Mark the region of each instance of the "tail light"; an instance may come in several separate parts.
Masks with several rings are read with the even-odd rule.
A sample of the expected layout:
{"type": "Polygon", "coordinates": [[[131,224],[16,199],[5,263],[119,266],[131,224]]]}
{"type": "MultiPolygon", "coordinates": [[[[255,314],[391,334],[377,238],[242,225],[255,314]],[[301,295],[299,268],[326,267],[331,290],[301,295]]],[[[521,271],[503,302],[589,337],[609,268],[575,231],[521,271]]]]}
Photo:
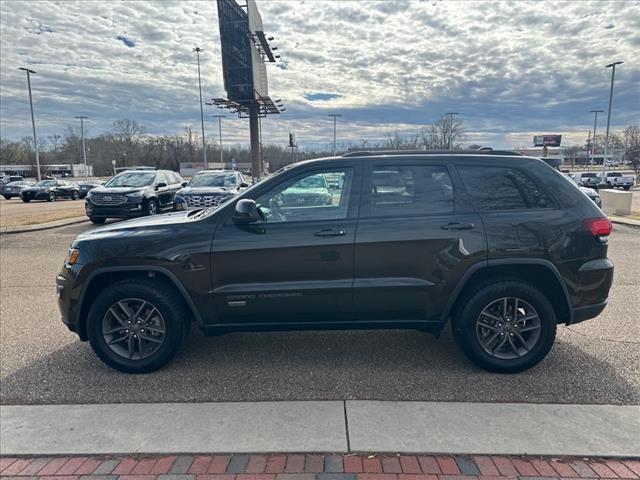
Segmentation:
{"type": "Polygon", "coordinates": [[[583,221],[586,227],[590,232],[593,236],[600,237],[606,237],[610,235],[612,231],[612,225],[611,221],[607,218],[596,218],[594,219],[586,219],[583,221]]]}

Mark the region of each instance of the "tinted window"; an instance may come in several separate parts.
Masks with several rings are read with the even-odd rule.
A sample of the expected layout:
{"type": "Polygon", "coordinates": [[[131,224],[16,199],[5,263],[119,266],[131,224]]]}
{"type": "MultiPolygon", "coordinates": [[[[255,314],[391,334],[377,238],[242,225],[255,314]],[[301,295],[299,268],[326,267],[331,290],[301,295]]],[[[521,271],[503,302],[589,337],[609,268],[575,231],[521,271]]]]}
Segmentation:
{"type": "Polygon", "coordinates": [[[231,173],[207,173],[203,174],[199,174],[193,177],[189,183],[189,186],[194,187],[224,187],[231,188],[235,186],[236,182],[235,174],[231,173]]]}
{"type": "Polygon", "coordinates": [[[155,184],[157,185],[161,183],[166,183],[164,184],[169,185],[171,182],[163,172],[159,172],[156,177],[155,184]]]}
{"type": "Polygon", "coordinates": [[[152,184],[156,176],[156,172],[130,172],[126,173],[122,173],[114,177],[105,184],[106,187],[138,187],[147,186],[152,184]]]}
{"type": "Polygon", "coordinates": [[[303,174],[279,185],[256,199],[258,206],[262,212],[266,222],[272,223],[277,222],[340,219],[346,218],[353,173],[351,168],[303,174]]]}
{"type": "Polygon", "coordinates": [[[465,166],[458,169],[467,190],[475,207],[484,211],[493,211],[544,208],[552,208],[553,204],[547,195],[532,178],[517,169],[498,167],[471,167],[465,166]]]}
{"type": "Polygon", "coordinates": [[[372,173],[368,188],[370,192],[370,216],[421,215],[453,213],[454,209],[454,195],[452,182],[446,168],[442,166],[396,165],[390,166],[376,166],[372,173]]]}

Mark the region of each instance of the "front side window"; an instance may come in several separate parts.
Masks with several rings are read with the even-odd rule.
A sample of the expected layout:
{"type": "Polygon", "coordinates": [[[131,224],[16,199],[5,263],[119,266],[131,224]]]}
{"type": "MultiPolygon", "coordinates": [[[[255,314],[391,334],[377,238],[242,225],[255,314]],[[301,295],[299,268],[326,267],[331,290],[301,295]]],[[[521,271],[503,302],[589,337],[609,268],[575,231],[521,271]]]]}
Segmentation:
{"type": "Polygon", "coordinates": [[[395,164],[387,166],[375,166],[371,174],[368,190],[370,191],[370,216],[388,216],[427,215],[453,213],[454,209],[454,194],[452,181],[445,166],[411,165],[399,165],[395,164]]]}
{"type": "Polygon", "coordinates": [[[552,208],[553,203],[544,191],[540,187],[535,180],[518,169],[503,167],[459,166],[458,170],[474,205],[479,211],[495,211],[552,208]]]}
{"type": "Polygon", "coordinates": [[[347,217],[349,198],[353,176],[353,169],[346,168],[336,170],[303,174],[281,184],[257,198],[256,202],[264,217],[264,222],[273,223],[295,221],[307,221],[337,219],[343,219],[347,217]]]}

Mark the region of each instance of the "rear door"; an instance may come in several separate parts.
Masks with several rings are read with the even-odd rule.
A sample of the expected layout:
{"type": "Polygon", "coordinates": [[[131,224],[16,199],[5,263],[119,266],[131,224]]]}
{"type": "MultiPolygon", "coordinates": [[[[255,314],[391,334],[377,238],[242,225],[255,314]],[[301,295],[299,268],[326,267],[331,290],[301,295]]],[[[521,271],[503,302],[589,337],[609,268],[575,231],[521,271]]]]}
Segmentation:
{"type": "Polygon", "coordinates": [[[474,213],[457,189],[457,174],[441,160],[416,160],[389,159],[366,162],[360,218],[356,235],[354,295],[355,310],[363,318],[414,320],[438,320],[453,289],[470,266],[486,259],[486,241],[482,222],[478,214],[474,213]]]}

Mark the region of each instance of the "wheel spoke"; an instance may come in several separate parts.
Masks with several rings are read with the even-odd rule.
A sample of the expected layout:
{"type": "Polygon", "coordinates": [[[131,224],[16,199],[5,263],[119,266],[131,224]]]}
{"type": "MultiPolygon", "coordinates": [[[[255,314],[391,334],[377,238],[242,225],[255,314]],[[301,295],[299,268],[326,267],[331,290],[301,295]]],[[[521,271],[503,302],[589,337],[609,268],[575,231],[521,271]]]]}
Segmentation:
{"type": "Polygon", "coordinates": [[[540,329],[540,325],[529,325],[531,326],[527,326],[518,328],[518,332],[522,333],[525,332],[531,331],[538,330],[540,329]]]}
{"type": "Polygon", "coordinates": [[[136,320],[143,309],[146,306],[147,302],[145,301],[144,300],[138,309],[134,314],[132,320],[136,320]]]}
{"type": "Polygon", "coordinates": [[[495,339],[499,337],[499,333],[495,333],[495,334],[491,336],[487,341],[486,339],[483,343],[483,347],[486,349],[489,349],[489,347],[493,342],[495,339]]]}
{"type": "Polygon", "coordinates": [[[513,337],[510,335],[507,336],[509,344],[514,353],[519,356],[519,353],[517,348],[513,340],[513,337]]]}
{"type": "Polygon", "coordinates": [[[131,310],[121,301],[117,302],[118,306],[124,311],[127,316],[127,317],[131,318],[132,314],[131,310]]]}
{"type": "Polygon", "coordinates": [[[145,325],[144,329],[147,331],[154,333],[160,334],[164,334],[165,332],[165,330],[152,325],[145,325]]]}
{"type": "Polygon", "coordinates": [[[502,318],[499,317],[487,312],[486,308],[481,314],[483,316],[485,316],[495,321],[502,321],[502,318]]]}
{"type": "Polygon", "coordinates": [[[514,323],[517,321],[518,307],[518,303],[519,299],[517,298],[515,298],[515,299],[512,322],[514,323]]]}
{"type": "Polygon", "coordinates": [[[502,315],[503,319],[506,319],[507,317],[508,298],[504,297],[503,302],[502,315]]]}
{"type": "Polygon", "coordinates": [[[157,343],[163,343],[163,339],[145,335],[146,334],[138,334],[139,338],[143,339],[143,340],[152,342],[157,343]]]}
{"type": "Polygon", "coordinates": [[[128,353],[130,360],[133,356],[133,341],[134,339],[132,335],[130,336],[129,336],[127,348],[128,348],[128,353]]]}
{"type": "Polygon", "coordinates": [[[123,320],[116,312],[114,308],[110,306],[109,311],[120,324],[124,325],[126,324],[126,320],[123,320]]]}
{"type": "Polygon", "coordinates": [[[143,354],[142,339],[140,335],[138,335],[137,340],[140,357],[142,358],[143,354]]]}
{"type": "Polygon", "coordinates": [[[120,331],[124,330],[124,326],[122,325],[120,325],[103,332],[105,335],[109,335],[120,331]]]}
{"type": "Polygon", "coordinates": [[[485,328],[490,330],[494,332],[498,332],[499,330],[500,329],[492,325],[482,322],[478,322],[478,326],[482,327],[480,328],[485,328]]]}
{"type": "Polygon", "coordinates": [[[525,322],[531,320],[537,319],[538,317],[538,315],[534,313],[533,314],[527,315],[523,317],[521,317],[518,321],[518,323],[525,322]]]}
{"type": "Polygon", "coordinates": [[[492,353],[495,354],[506,342],[507,340],[505,335],[505,338],[504,338],[498,343],[496,347],[492,349],[492,353]]]}
{"type": "Polygon", "coordinates": [[[528,353],[529,349],[523,336],[518,332],[514,332],[516,338],[518,338],[521,343],[523,347],[528,353]]]}
{"type": "Polygon", "coordinates": [[[107,343],[108,345],[112,345],[118,343],[119,343],[125,340],[131,335],[128,334],[126,334],[120,337],[117,337],[108,341],[107,343]]]}

